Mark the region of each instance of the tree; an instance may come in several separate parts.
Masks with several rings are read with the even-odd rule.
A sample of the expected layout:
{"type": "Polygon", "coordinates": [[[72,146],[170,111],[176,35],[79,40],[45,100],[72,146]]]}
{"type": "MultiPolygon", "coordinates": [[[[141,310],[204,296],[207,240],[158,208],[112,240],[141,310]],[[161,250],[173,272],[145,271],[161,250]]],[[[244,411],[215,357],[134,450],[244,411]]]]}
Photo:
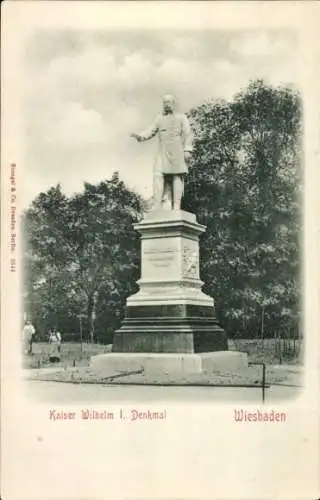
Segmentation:
{"type": "MultiPolygon", "coordinates": [[[[194,151],[185,189],[184,208],[197,214],[199,221],[208,227],[201,241],[201,274],[205,284],[204,291],[215,298],[218,319],[231,335],[240,335],[244,337],[271,336],[277,330],[294,326],[299,323],[300,308],[299,243],[301,224],[300,216],[301,178],[300,160],[301,106],[299,95],[291,89],[270,86],[258,80],[239,92],[232,101],[209,101],[190,111],[189,116],[195,136],[194,151]]],[[[77,315],[86,314],[85,326],[88,338],[106,340],[120,324],[123,315],[126,297],[134,293],[139,272],[139,236],[132,228],[146,208],[146,203],[136,194],[128,189],[115,173],[112,178],[94,185],[85,182],[83,192],[68,198],[63,194],[59,185],[37,196],[22,219],[26,236],[24,252],[25,267],[25,305],[43,330],[52,323],[59,323],[59,328],[67,330],[79,329],[77,315]]]]}
{"type": "Polygon", "coordinates": [[[216,309],[220,320],[231,334],[256,335],[262,329],[271,336],[273,328],[288,324],[288,309],[293,317],[297,316],[299,308],[299,242],[300,226],[299,199],[301,190],[300,155],[301,114],[299,95],[292,90],[280,87],[274,88],[258,80],[249,84],[248,88],[239,92],[231,102],[219,101],[210,101],[189,112],[195,137],[195,149],[185,191],[185,207],[198,215],[200,221],[208,227],[201,243],[201,271],[206,285],[205,290],[216,298],[216,309]]]}
{"type": "MultiPolygon", "coordinates": [[[[143,202],[139,196],[128,189],[115,172],[110,180],[94,185],[85,182],[83,192],[76,194],[68,199],[62,193],[59,185],[38,196],[24,216],[24,225],[26,237],[25,260],[26,276],[25,283],[27,290],[26,302],[33,310],[33,314],[42,319],[42,325],[59,321],[65,324],[75,325],[74,317],[86,313],[85,324],[88,338],[94,341],[94,314],[103,315],[103,310],[110,312],[110,303],[107,299],[111,295],[116,300],[118,309],[123,305],[126,296],[133,292],[138,273],[139,261],[139,243],[137,234],[133,229],[133,224],[139,220],[144,207],[143,202]]],[[[97,321],[102,331],[103,327],[97,316],[97,321]]],[[[101,336],[98,328],[97,335],[101,336]]]]}

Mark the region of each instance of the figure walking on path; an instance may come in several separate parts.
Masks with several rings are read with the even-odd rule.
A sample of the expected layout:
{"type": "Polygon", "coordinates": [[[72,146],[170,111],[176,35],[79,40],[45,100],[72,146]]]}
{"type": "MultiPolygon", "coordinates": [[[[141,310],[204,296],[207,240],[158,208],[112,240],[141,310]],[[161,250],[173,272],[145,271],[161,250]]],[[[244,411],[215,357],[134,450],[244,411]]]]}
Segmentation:
{"type": "Polygon", "coordinates": [[[60,337],[60,341],[55,328],[50,332],[49,342],[50,346],[49,357],[50,362],[60,362],[61,358],[60,354],[61,340],[61,335],[60,337]]]}

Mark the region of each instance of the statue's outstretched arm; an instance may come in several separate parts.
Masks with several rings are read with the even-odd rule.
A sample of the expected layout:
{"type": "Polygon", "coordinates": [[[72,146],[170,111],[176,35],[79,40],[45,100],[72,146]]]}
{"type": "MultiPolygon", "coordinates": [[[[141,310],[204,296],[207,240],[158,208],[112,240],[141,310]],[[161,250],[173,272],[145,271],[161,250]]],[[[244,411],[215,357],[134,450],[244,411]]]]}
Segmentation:
{"type": "Polygon", "coordinates": [[[149,140],[155,136],[158,131],[159,125],[159,117],[157,117],[157,118],[151,126],[144,130],[138,133],[135,133],[131,134],[131,137],[135,138],[140,142],[149,140]]]}

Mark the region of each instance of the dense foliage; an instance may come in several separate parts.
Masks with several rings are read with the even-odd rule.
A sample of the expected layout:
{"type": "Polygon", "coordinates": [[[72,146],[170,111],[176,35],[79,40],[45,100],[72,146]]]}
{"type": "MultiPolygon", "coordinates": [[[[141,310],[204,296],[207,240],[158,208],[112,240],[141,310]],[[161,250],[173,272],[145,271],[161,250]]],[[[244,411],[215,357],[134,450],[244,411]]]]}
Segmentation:
{"type": "Polygon", "coordinates": [[[301,232],[300,210],[302,189],[300,165],[301,110],[299,96],[290,89],[267,86],[261,81],[254,81],[231,102],[208,102],[190,112],[195,138],[195,148],[185,194],[185,208],[197,214],[199,221],[208,227],[201,244],[201,267],[202,277],[206,284],[204,290],[216,299],[216,310],[221,323],[231,335],[238,335],[242,337],[271,336],[281,330],[298,329],[300,300],[299,240],[301,232]]]}
{"type": "MultiPolygon", "coordinates": [[[[205,282],[204,291],[215,298],[218,318],[230,335],[243,337],[272,336],[277,332],[297,328],[299,324],[300,288],[299,258],[301,180],[300,161],[301,112],[299,96],[291,89],[269,87],[261,81],[254,81],[230,102],[220,101],[207,102],[189,112],[194,134],[194,151],[185,189],[184,208],[197,214],[198,220],[207,226],[207,231],[201,240],[201,276],[205,282]]],[[[135,282],[139,276],[139,238],[132,225],[140,219],[146,205],[138,195],[128,189],[115,173],[111,179],[95,185],[85,183],[83,192],[68,198],[63,194],[59,185],[38,196],[23,216],[24,240],[24,288],[25,308],[41,334],[54,324],[64,332],[79,332],[81,322],[84,337],[109,343],[114,330],[119,327],[124,310],[125,298],[136,290],[135,282]]]]}
{"type": "Polygon", "coordinates": [[[110,340],[114,328],[118,326],[122,316],[126,297],[136,291],[135,281],[139,278],[139,241],[137,233],[133,229],[133,224],[139,220],[144,206],[140,197],[127,189],[116,172],[111,180],[102,182],[97,185],[85,183],[83,192],[70,198],[64,196],[59,185],[40,195],[35,199],[23,218],[25,238],[24,264],[25,272],[25,309],[35,322],[38,332],[43,333],[49,328],[55,325],[64,332],[79,332],[81,322],[84,337],[93,340],[110,340]]]}

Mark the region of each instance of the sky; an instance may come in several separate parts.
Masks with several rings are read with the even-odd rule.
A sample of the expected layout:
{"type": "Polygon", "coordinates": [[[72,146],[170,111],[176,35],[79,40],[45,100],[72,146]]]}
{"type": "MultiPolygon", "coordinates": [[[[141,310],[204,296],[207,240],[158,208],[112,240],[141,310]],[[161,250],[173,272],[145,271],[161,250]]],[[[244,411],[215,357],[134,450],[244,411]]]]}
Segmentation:
{"type": "Polygon", "coordinates": [[[222,98],[229,99],[252,79],[264,78],[267,83],[298,86],[297,55],[298,44],[293,32],[279,31],[160,31],[116,31],[106,30],[96,31],[46,30],[32,33],[25,48],[25,77],[23,124],[26,168],[21,204],[26,207],[36,195],[61,182],[63,191],[68,195],[82,190],[84,181],[94,183],[107,179],[117,170],[127,185],[146,197],[152,196],[152,169],[156,146],[156,140],[141,144],[136,143],[130,136],[130,132],[138,132],[149,126],[160,110],[162,95],[169,93],[177,97],[180,111],[185,112],[209,99],[222,98]]]}

